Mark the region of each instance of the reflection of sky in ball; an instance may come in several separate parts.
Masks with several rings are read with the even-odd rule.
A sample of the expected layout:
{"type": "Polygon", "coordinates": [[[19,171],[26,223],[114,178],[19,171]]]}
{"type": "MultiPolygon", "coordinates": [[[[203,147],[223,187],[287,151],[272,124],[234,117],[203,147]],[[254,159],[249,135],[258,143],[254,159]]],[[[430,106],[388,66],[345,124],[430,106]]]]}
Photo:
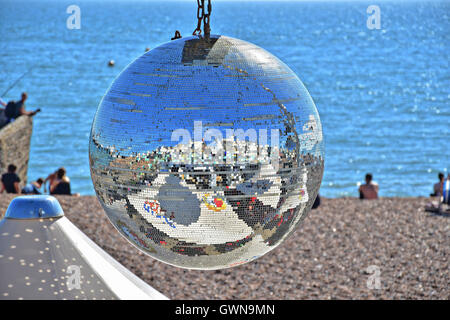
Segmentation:
{"type": "Polygon", "coordinates": [[[298,77],[283,63],[265,50],[244,41],[222,36],[212,36],[210,43],[198,37],[189,37],[167,43],[148,52],[127,67],[114,82],[100,104],[93,123],[90,145],[91,173],[97,195],[111,221],[135,246],[157,259],[176,266],[200,269],[214,269],[234,266],[251,261],[276,247],[294,230],[309,210],[318,192],[323,171],[323,146],[320,120],[312,99],[298,77]],[[200,141],[211,128],[227,139],[230,130],[256,130],[259,154],[273,153],[270,158],[240,157],[256,147],[249,139],[236,137],[235,158],[225,162],[210,161],[217,151],[210,147],[216,143],[199,144],[202,156],[194,160],[189,156],[173,161],[180,149],[180,139],[172,140],[173,131],[185,129],[195,141],[200,141]],[[202,129],[198,138],[194,124],[200,122],[202,129]],[[272,130],[278,132],[279,140],[272,142],[272,130]],[[267,143],[261,142],[261,131],[267,133],[267,143]]]}
{"type": "MultiPolygon", "coordinates": [[[[194,61],[187,61],[193,65],[188,68],[182,63],[184,43],[193,38],[185,38],[165,44],[150,51],[139,58],[119,75],[102,101],[97,114],[94,129],[101,126],[102,130],[97,140],[105,146],[114,146],[127,154],[151,151],[159,147],[162,140],[166,146],[176,145],[179,141],[171,141],[171,133],[178,128],[186,129],[193,134],[194,130],[192,119],[202,122],[204,132],[210,125],[221,131],[225,138],[227,128],[251,129],[268,129],[268,144],[270,144],[270,129],[283,129],[282,115],[275,99],[279,100],[289,110],[296,110],[296,127],[299,134],[303,133],[303,127],[310,113],[319,118],[313,102],[306,89],[296,75],[283,63],[263,49],[243,41],[222,36],[218,41],[227,44],[233,42],[228,50],[220,48],[210,63],[218,63],[215,67],[194,61]],[[102,109],[115,110],[102,117],[102,109]],[[268,91],[264,87],[276,93],[276,98],[268,91]],[[228,88],[239,88],[232,91],[228,88]]],[[[281,145],[287,137],[280,136],[281,145]]]]}

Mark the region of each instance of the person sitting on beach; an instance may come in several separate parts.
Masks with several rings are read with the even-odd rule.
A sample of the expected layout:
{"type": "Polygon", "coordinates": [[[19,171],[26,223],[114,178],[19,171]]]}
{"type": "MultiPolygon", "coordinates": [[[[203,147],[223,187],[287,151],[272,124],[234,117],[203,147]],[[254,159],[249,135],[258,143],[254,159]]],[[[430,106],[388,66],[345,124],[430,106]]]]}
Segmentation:
{"type": "Polygon", "coordinates": [[[28,96],[26,92],[23,92],[21,96],[21,100],[14,102],[16,101],[10,101],[6,106],[4,112],[5,115],[8,119],[8,123],[22,115],[33,116],[37,113],[40,112],[40,109],[36,109],[35,111],[26,111],[25,108],[25,101],[27,100],[28,96]]]}
{"type": "Polygon", "coordinates": [[[435,197],[435,200],[429,203],[425,207],[425,211],[441,214],[443,213],[450,214],[450,175],[449,173],[447,179],[444,179],[444,175],[441,173],[438,175],[440,182],[434,185],[434,189],[435,193],[429,195],[435,197]]]}
{"type": "Polygon", "coordinates": [[[41,188],[44,181],[42,178],[38,178],[36,181],[26,184],[25,187],[22,188],[22,194],[32,194],[36,195],[41,194],[41,193],[39,189],[41,188]]]}
{"type": "Polygon", "coordinates": [[[0,190],[0,194],[1,193],[6,190],[7,193],[20,194],[20,189],[19,185],[21,180],[20,179],[16,173],[15,173],[17,168],[14,164],[10,164],[8,167],[8,172],[2,175],[1,179],[2,185],[0,190]]]}
{"type": "Polygon", "coordinates": [[[66,172],[65,168],[62,167],[57,170],[56,174],[56,178],[52,177],[49,188],[50,194],[55,195],[71,195],[70,181],[69,177],[66,176],[66,172]]]}
{"type": "Polygon", "coordinates": [[[443,195],[444,176],[444,174],[443,173],[439,173],[438,176],[439,182],[435,184],[434,183],[433,189],[434,193],[430,194],[430,196],[435,197],[439,197],[443,195]]]}
{"type": "MultiPolygon", "coordinates": [[[[63,167],[61,167],[54,172],[48,175],[46,179],[44,181],[44,192],[47,192],[47,180],[49,183],[49,190],[51,193],[51,187],[57,184],[59,180],[58,179],[58,171],[62,172],[63,170],[65,173],[65,168],[63,167]]],[[[66,177],[67,179],[69,178],[67,177],[66,177]]]]}
{"type": "Polygon", "coordinates": [[[57,174],[58,170],[56,170],[56,171],[48,175],[45,179],[43,185],[44,183],[44,192],[47,192],[47,180],[49,183],[49,190],[50,188],[50,187],[57,178],[57,174]]]}
{"type": "MultiPolygon", "coordinates": [[[[0,129],[6,125],[7,123],[8,125],[9,120],[6,116],[4,110],[5,112],[5,109],[0,107],[0,129]]],[[[6,107],[7,104],[0,98],[0,105],[3,105],[1,106],[6,107]]]]}
{"type": "Polygon", "coordinates": [[[364,184],[359,187],[360,199],[377,199],[378,197],[378,192],[379,188],[377,183],[371,180],[373,179],[372,174],[368,173],[365,177],[366,184],[364,184]]]}

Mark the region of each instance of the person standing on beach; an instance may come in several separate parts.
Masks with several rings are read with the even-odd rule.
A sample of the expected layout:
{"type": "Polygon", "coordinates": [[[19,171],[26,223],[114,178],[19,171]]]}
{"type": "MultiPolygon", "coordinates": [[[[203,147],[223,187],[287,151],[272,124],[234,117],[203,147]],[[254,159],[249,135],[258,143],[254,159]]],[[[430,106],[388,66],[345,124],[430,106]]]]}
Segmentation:
{"type": "Polygon", "coordinates": [[[13,101],[8,102],[8,103],[5,108],[4,112],[7,118],[8,118],[8,122],[10,122],[15,119],[22,115],[33,116],[37,113],[40,112],[40,108],[34,111],[26,111],[25,108],[25,101],[27,100],[28,96],[26,92],[23,92],[21,96],[21,100],[15,102],[13,101]]]}
{"type": "Polygon", "coordinates": [[[372,174],[368,173],[365,177],[366,184],[364,184],[359,187],[360,199],[378,199],[378,193],[379,187],[377,183],[371,180],[373,179],[372,174]]]}
{"type": "Polygon", "coordinates": [[[0,193],[2,193],[6,190],[7,193],[20,194],[20,189],[19,185],[21,180],[20,179],[16,173],[15,173],[17,168],[15,165],[11,164],[8,167],[8,172],[2,175],[1,180],[2,184],[0,189],[0,193]]]}
{"type": "Polygon", "coordinates": [[[439,173],[438,176],[439,182],[435,184],[434,183],[433,189],[434,193],[432,194],[430,194],[430,196],[437,197],[439,197],[443,195],[444,176],[444,174],[443,173],[439,173]]]}

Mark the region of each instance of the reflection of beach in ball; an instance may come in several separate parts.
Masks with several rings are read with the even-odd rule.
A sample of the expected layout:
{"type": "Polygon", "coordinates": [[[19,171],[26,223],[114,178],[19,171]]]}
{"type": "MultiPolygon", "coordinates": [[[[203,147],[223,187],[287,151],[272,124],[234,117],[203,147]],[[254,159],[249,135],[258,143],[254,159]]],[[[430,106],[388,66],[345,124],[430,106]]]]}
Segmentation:
{"type": "Polygon", "coordinates": [[[97,195],[108,216],[119,232],[138,248],[157,259],[175,266],[197,269],[216,269],[234,266],[254,260],[277,246],[294,230],[310,209],[318,192],[323,172],[323,146],[320,119],[311,97],[297,76],[283,63],[265,50],[247,42],[223,36],[212,36],[209,41],[195,36],[172,41],[147,52],[127,67],[114,82],[100,104],[93,123],[90,141],[90,155],[91,175],[97,195]]]}

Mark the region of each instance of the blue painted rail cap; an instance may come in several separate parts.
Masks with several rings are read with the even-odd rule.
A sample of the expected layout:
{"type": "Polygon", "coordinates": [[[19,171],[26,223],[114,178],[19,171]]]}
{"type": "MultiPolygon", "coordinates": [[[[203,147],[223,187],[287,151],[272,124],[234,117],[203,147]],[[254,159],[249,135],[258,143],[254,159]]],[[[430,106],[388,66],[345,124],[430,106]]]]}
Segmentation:
{"type": "Polygon", "coordinates": [[[64,216],[63,210],[58,201],[55,197],[46,195],[31,195],[29,196],[20,196],[13,199],[9,205],[7,210],[5,214],[5,218],[12,219],[39,219],[52,218],[64,216]]]}

